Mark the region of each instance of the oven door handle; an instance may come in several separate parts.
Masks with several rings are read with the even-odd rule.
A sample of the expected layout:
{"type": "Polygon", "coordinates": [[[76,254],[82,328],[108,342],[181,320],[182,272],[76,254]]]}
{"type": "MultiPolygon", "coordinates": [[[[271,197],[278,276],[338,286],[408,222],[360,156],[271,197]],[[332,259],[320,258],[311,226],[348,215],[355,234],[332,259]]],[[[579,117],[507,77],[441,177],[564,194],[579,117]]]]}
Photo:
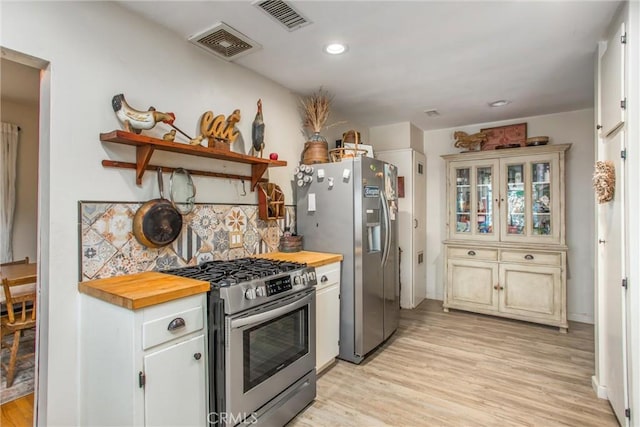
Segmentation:
{"type": "Polygon", "coordinates": [[[269,310],[266,312],[230,320],[231,328],[236,329],[250,325],[258,324],[278,317],[291,311],[304,306],[308,304],[312,298],[313,294],[311,293],[289,304],[273,309],[269,310]]]}

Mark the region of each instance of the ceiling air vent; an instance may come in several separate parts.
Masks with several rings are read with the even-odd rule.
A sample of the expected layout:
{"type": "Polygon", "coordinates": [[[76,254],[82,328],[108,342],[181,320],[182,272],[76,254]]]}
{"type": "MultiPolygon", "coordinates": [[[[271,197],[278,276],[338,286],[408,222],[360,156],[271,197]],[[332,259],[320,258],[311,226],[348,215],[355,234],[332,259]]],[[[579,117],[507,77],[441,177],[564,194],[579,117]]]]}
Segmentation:
{"type": "Polygon", "coordinates": [[[256,0],[253,4],[262,10],[275,20],[285,27],[289,31],[293,31],[312,23],[311,21],[303,16],[290,4],[284,1],[278,0],[256,0]]]}
{"type": "Polygon", "coordinates": [[[260,44],[224,23],[221,22],[216,24],[211,28],[203,32],[190,37],[189,41],[226,60],[231,61],[261,48],[260,44]]]}

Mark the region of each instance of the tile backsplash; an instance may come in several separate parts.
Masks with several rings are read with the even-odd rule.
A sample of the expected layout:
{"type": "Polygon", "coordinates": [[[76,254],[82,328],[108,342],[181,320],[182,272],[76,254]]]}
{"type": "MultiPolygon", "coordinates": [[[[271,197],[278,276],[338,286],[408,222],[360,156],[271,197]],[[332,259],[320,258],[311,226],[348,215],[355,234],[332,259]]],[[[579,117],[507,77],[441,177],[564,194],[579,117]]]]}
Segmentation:
{"type": "Polygon", "coordinates": [[[263,221],[258,218],[258,205],[195,204],[193,212],[183,217],[183,228],[178,238],[170,245],[156,249],[148,248],[140,244],[133,235],[132,227],[134,214],[143,203],[81,201],[79,205],[80,251],[81,281],[147,271],[155,271],[202,263],[203,261],[234,259],[277,250],[280,238],[286,226],[295,233],[295,206],[286,206],[286,217],[276,221],[263,221]],[[241,237],[240,247],[230,248],[231,233],[238,233],[241,237]]]}

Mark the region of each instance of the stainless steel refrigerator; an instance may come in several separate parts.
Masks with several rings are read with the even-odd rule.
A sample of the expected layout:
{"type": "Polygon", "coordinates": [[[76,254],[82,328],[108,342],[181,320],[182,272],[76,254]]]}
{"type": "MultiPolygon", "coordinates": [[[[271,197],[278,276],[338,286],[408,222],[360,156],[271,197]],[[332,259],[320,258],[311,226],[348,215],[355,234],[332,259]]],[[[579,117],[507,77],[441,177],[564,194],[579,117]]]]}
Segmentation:
{"type": "MultiPolygon", "coordinates": [[[[397,170],[395,166],[372,158],[358,157],[335,163],[315,164],[311,183],[297,188],[297,233],[302,235],[305,250],[343,254],[340,295],[340,335],[339,358],[359,364],[366,355],[382,343],[397,329],[399,313],[399,260],[397,236],[397,170]]],[[[322,313],[318,313],[318,322],[323,322],[322,313]]]]}

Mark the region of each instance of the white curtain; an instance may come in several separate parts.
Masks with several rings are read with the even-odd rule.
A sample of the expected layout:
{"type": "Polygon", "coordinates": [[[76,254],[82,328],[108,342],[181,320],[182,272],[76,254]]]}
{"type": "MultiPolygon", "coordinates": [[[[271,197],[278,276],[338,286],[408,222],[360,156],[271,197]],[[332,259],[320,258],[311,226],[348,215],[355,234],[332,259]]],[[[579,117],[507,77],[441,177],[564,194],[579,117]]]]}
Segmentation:
{"type": "Polygon", "coordinates": [[[15,206],[16,190],[16,179],[17,157],[19,133],[17,125],[6,123],[1,123],[0,136],[0,242],[0,262],[13,261],[12,235],[15,206]]]}

